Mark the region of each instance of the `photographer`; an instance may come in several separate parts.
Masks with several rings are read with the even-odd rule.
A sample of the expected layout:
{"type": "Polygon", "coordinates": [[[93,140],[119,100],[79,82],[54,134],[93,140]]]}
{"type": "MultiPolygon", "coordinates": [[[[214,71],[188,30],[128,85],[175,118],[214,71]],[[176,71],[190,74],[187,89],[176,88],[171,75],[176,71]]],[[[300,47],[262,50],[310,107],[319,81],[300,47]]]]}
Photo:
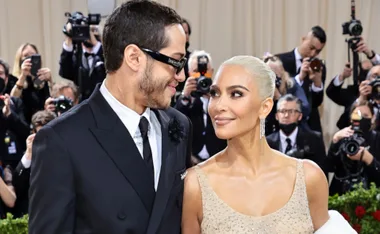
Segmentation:
{"type": "Polygon", "coordinates": [[[302,124],[309,130],[306,120],[310,113],[310,107],[303,89],[298,84],[294,79],[290,77],[288,73],[284,70],[283,65],[281,61],[278,57],[268,54],[263,58],[263,62],[267,63],[272,70],[276,75],[276,86],[274,94],[274,107],[266,119],[265,133],[268,135],[274,132],[279,130],[278,126],[278,122],[276,119],[276,107],[278,99],[287,94],[291,94],[299,98],[301,102],[302,118],[302,124]]]}
{"type": "Polygon", "coordinates": [[[72,29],[73,25],[69,21],[83,22],[83,14],[79,12],[75,12],[66,25],[64,30],[65,36],[65,40],[63,44],[63,49],[60,56],[60,64],[59,75],[64,78],[71,80],[80,88],[80,101],[87,99],[91,94],[97,83],[101,83],[105,79],[106,75],[104,64],[103,50],[98,29],[96,25],[89,25],[89,39],[82,41],[73,41],[72,29]],[[77,57],[81,60],[78,61],[77,57]]]}
{"type": "Polygon", "coordinates": [[[291,77],[294,77],[298,84],[303,88],[309,103],[311,107],[311,111],[308,117],[308,124],[312,130],[322,132],[322,130],[318,108],[323,103],[324,89],[324,84],[326,77],[326,67],[321,60],[317,58],[317,57],[324,47],[326,42],[326,35],[324,30],[319,26],[314,26],[308,34],[302,38],[302,43],[292,51],[276,55],[276,56],[280,58],[286,71],[288,72],[291,77]]]}
{"type": "Polygon", "coordinates": [[[2,60],[0,60],[0,129],[0,159],[8,163],[16,162],[22,157],[22,153],[25,149],[25,140],[29,133],[29,129],[28,125],[25,120],[24,113],[24,107],[21,98],[11,97],[5,93],[9,78],[9,65],[2,60]]]}
{"type": "MultiPolygon", "coordinates": [[[[335,103],[341,106],[344,106],[345,108],[337,123],[337,128],[342,129],[350,125],[349,111],[354,101],[358,98],[359,94],[359,88],[360,82],[366,79],[368,72],[368,67],[365,62],[360,63],[359,72],[359,76],[357,81],[354,80],[354,84],[350,85],[343,89],[342,86],[345,80],[351,76],[352,76],[352,69],[350,63],[346,63],[342,73],[334,77],[330,83],[326,90],[326,95],[335,103]]],[[[373,56],[374,52],[368,48],[365,42],[362,37],[358,43],[355,51],[363,53],[367,56],[368,60],[373,56]]],[[[361,95],[367,96],[362,93],[361,95]]],[[[362,83],[366,84],[367,82],[362,83]]],[[[362,87],[363,92],[363,85],[362,87]]]]}
{"type": "Polygon", "coordinates": [[[279,99],[277,103],[277,109],[276,118],[279,123],[279,130],[267,136],[267,141],[270,147],[283,153],[296,158],[307,159],[311,160],[318,164],[325,172],[327,174],[325,167],[326,154],[323,139],[320,133],[308,130],[299,125],[302,118],[301,105],[300,99],[290,94],[286,94],[279,99]]]}
{"type": "Polygon", "coordinates": [[[45,110],[44,111],[40,111],[34,114],[32,118],[32,134],[27,137],[26,142],[27,148],[22,158],[14,171],[13,176],[13,184],[17,198],[15,205],[14,212],[13,212],[15,217],[21,217],[28,213],[28,202],[29,200],[28,195],[29,185],[30,171],[30,167],[32,159],[32,148],[35,135],[41,128],[51,121],[56,118],[56,115],[52,112],[45,110]]]}
{"type": "Polygon", "coordinates": [[[368,187],[371,182],[375,182],[377,186],[380,186],[380,136],[378,132],[373,131],[375,119],[372,103],[366,101],[354,102],[350,112],[351,120],[351,126],[345,128],[337,132],[334,136],[328,152],[328,166],[329,172],[334,172],[335,174],[330,187],[330,195],[338,194],[342,194],[352,189],[353,185],[362,182],[364,187],[368,187]]]}
{"type": "Polygon", "coordinates": [[[26,121],[29,125],[33,114],[38,111],[43,109],[45,100],[50,96],[50,88],[52,85],[52,76],[49,68],[42,68],[42,62],[41,57],[38,53],[38,49],[34,44],[26,43],[19,47],[16,53],[13,69],[13,76],[19,78],[11,92],[11,96],[21,98],[24,105],[24,114],[26,121]]]}
{"type": "Polygon", "coordinates": [[[54,112],[59,116],[63,113],[69,110],[73,106],[78,104],[79,99],[79,95],[78,90],[76,86],[72,81],[68,80],[61,80],[53,85],[52,92],[52,97],[49,97],[45,102],[45,110],[48,110],[54,112]]]}
{"type": "Polygon", "coordinates": [[[186,80],[182,94],[177,101],[175,108],[183,113],[191,120],[193,127],[193,142],[192,146],[193,162],[196,163],[203,161],[226,147],[226,141],[218,139],[215,134],[208,111],[209,91],[212,81],[212,75],[214,70],[212,66],[212,60],[210,55],[204,51],[194,51],[190,56],[188,63],[190,77],[186,80]]]}

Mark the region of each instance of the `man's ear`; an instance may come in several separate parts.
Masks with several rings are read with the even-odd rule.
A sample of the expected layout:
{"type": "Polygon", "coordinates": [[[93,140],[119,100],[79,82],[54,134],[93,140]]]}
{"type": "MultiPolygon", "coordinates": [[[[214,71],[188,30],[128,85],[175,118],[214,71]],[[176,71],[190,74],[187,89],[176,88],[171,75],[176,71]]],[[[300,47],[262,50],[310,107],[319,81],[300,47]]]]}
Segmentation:
{"type": "Polygon", "coordinates": [[[263,101],[262,101],[260,110],[259,115],[260,119],[264,119],[268,116],[271,111],[273,107],[274,103],[272,98],[267,98],[263,101]]]}
{"type": "Polygon", "coordinates": [[[139,47],[133,44],[131,44],[124,48],[124,56],[123,63],[127,64],[130,69],[136,72],[137,72],[139,68],[143,63],[144,58],[144,54],[139,47]]]}

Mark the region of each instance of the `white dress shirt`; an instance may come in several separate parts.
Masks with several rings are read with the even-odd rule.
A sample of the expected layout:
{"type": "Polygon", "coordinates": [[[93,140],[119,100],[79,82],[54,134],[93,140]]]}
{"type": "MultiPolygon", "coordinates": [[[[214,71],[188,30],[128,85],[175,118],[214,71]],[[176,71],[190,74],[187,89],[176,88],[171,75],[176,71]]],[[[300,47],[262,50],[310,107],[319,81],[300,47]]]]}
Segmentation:
{"type": "MultiPolygon", "coordinates": [[[[205,132],[207,127],[208,109],[208,105],[209,99],[206,98],[202,96],[200,98],[203,104],[203,114],[204,126],[205,126],[204,130],[205,132]]],[[[210,156],[206,146],[206,144],[204,144],[201,150],[198,154],[199,157],[203,159],[208,159],[210,156]]]]}
{"type": "MultiPolygon", "coordinates": [[[[301,70],[302,63],[301,61],[302,57],[299,52],[297,47],[294,51],[296,62],[296,70],[297,72],[300,68],[301,70]]],[[[311,87],[312,91],[317,92],[323,91],[323,84],[322,82],[321,87],[316,87],[313,82],[311,87]]],[[[295,77],[295,79],[300,86],[302,86],[303,82],[303,81],[300,80],[299,75],[298,73],[295,77]]]]}
{"type": "Polygon", "coordinates": [[[291,142],[292,149],[296,148],[296,139],[298,132],[298,127],[296,127],[294,131],[288,136],[285,135],[282,131],[282,130],[279,131],[280,135],[281,149],[280,149],[282,153],[285,153],[286,148],[288,144],[286,141],[287,137],[288,138],[292,141],[291,142]]]}
{"type": "MultiPolygon", "coordinates": [[[[143,140],[139,128],[139,123],[142,116],[146,117],[149,122],[148,137],[151,149],[154,169],[154,181],[155,191],[157,189],[161,167],[162,159],[161,160],[162,152],[162,142],[161,125],[154,112],[148,107],[142,115],[140,115],[131,109],[127,107],[121,103],[110,93],[105,85],[106,78],[100,87],[100,91],[103,96],[107,102],[115,112],[129,132],[133,139],[142,157],[143,157],[143,140]]],[[[129,157],[127,152],[125,152],[125,157],[129,157]]]]}
{"type": "MultiPolygon", "coordinates": [[[[90,52],[96,55],[99,52],[101,45],[100,41],[99,43],[98,41],[97,44],[92,48],[92,52],[90,52]]],[[[63,49],[68,52],[72,52],[73,50],[73,45],[68,46],[64,41],[63,43],[63,49]]],[[[89,56],[87,59],[89,67],[90,69],[92,66],[93,60],[94,60],[93,56],[89,56]]],[[[83,49],[83,52],[85,52],[85,49],[83,49]]]]}

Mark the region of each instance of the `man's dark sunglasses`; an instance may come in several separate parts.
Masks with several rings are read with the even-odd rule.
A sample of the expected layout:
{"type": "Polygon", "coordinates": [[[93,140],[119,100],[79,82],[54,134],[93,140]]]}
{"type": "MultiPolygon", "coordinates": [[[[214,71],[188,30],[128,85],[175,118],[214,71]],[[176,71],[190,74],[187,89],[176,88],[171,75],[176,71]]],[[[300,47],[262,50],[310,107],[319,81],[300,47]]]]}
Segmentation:
{"type": "Polygon", "coordinates": [[[139,48],[143,51],[149,55],[154,59],[163,63],[173,66],[176,70],[176,74],[178,75],[182,70],[186,64],[188,58],[184,57],[180,60],[175,59],[167,56],[158,52],[154,51],[144,48],[139,48]]]}

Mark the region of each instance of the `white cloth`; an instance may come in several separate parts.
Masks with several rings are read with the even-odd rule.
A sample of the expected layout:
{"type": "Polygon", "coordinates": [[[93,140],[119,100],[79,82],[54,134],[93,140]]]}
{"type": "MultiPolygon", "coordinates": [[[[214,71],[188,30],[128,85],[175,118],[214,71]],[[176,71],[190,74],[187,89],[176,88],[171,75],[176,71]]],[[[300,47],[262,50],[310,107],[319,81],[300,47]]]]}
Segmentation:
{"type": "MultiPolygon", "coordinates": [[[[161,168],[162,143],[161,126],[154,112],[147,108],[144,113],[140,115],[131,109],[127,107],[121,103],[110,93],[105,85],[106,78],[100,87],[100,91],[103,96],[107,102],[115,112],[129,132],[133,139],[142,157],[143,157],[143,140],[139,128],[139,123],[142,116],[146,117],[149,122],[148,137],[152,153],[152,157],[154,169],[154,184],[156,191],[158,185],[160,172],[161,168]]],[[[124,152],[126,157],[128,152],[124,152]]]]}
{"type": "MultiPolygon", "coordinates": [[[[99,43],[98,41],[97,43],[92,49],[91,53],[96,54],[99,52],[101,45],[100,41],[99,43]]],[[[73,50],[73,45],[68,46],[64,41],[63,43],[63,49],[68,52],[72,52],[73,50]]],[[[93,56],[89,56],[87,59],[89,67],[91,68],[92,67],[93,59],[94,59],[93,56]]],[[[85,51],[85,49],[82,50],[85,51]]],[[[96,65],[98,65],[97,63],[96,65]]]]}
{"type": "MultiPolygon", "coordinates": [[[[207,125],[208,105],[209,99],[208,99],[204,97],[200,97],[201,100],[203,105],[203,113],[204,127],[205,125],[204,131],[206,131],[207,125]]],[[[207,149],[206,144],[204,144],[201,150],[198,154],[199,157],[203,159],[206,159],[210,157],[209,153],[207,149]]]]}
{"type": "Polygon", "coordinates": [[[321,227],[316,231],[315,230],[314,234],[357,234],[357,233],[344,218],[340,213],[334,210],[329,210],[328,212],[330,217],[328,221],[321,227]]]}
{"type": "Polygon", "coordinates": [[[26,169],[29,168],[30,168],[31,164],[31,160],[30,160],[26,158],[26,154],[24,154],[21,160],[21,162],[25,169],[26,167],[26,169]]]}
{"type": "Polygon", "coordinates": [[[281,129],[279,132],[280,136],[281,148],[281,152],[284,153],[285,153],[286,148],[288,144],[286,141],[286,140],[288,137],[291,141],[292,148],[293,150],[296,146],[296,139],[298,132],[298,127],[296,127],[294,131],[288,136],[285,135],[282,131],[281,129]]]}
{"type": "Polygon", "coordinates": [[[339,75],[337,75],[333,80],[333,82],[334,86],[338,86],[342,85],[344,81],[339,80],[339,75]]]}

